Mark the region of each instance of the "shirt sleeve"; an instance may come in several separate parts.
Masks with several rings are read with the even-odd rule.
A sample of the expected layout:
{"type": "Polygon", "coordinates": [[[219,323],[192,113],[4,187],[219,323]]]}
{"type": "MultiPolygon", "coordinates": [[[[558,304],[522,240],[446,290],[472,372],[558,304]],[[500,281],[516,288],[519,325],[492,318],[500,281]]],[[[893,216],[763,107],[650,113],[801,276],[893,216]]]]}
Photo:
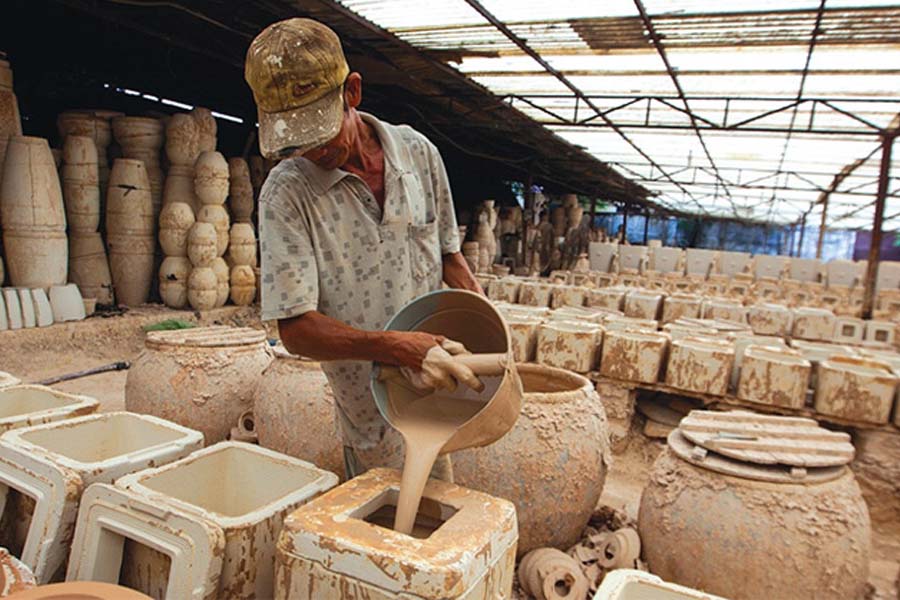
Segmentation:
{"type": "Polygon", "coordinates": [[[435,196],[436,217],[442,255],[457,253],[460,249],[459,234],[452,195],[446,170],[438,149],[434,145],[429,143],[429,161],[431,177],[431,183],[435,196]]]}
{"type": "Polygon", "coordinates": [[[318,270],[315,255],[307,226],[301,214],[291,203],[273,202],[272,196],[291,192],[283,187],[274,186],[268,190],[264,188],[260,204],[259,227],[260,231],[261,277],[261,315],[263,320],[273,320],[290,318],[317,309],[319,297],[318,270]]]}

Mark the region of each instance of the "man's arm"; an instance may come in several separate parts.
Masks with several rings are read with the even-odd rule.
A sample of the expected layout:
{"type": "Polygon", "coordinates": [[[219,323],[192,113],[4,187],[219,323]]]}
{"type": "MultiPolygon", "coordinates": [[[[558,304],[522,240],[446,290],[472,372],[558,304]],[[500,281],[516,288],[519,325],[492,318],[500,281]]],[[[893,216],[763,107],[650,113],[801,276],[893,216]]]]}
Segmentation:
{"type": "Polygon", "coordinates": [[[287,350],[295,354],[322,361],[335,360],[350,360],[373,361],[393,365],[420,368],[427,352],[444,340],[443,336],[420,332],[376,331],[359,330],[316,311],[309,311],[299,316],[278,320],[280,337],[287,350]]]}
{"type": "Polygon", "coordinates": [[[452,288],[472,291],[484,295],[484,291],[471,271],[467,262],[461,253],[457,252],[456,253],[446,254],[442,255],[442,278],[445,283],[452,288]]]}

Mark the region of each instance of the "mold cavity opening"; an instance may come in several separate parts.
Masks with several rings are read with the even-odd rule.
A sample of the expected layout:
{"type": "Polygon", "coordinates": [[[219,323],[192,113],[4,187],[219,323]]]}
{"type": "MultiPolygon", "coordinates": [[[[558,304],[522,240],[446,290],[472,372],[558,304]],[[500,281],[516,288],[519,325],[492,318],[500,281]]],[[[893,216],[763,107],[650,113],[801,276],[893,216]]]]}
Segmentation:
{"type": "Polygon", "coordinates": [[[571,594],[573,582],[571,575],[566,574],[563,578],[557,580],[554,584],[554,590],[558,598],[567,598],[571,594]]]}
{"type": "Polygon", "coordinates": [[[0,484],[0,494],[5,494],[6,500],[0,520],[0,545],[8,550],[14,556],[21,556],[26,542],[36,505],[36,499],[18,490],[0,484]]]}
{"type": "Polygon", "coordinates": [[[849,324],[844,324],[842,328],[842,336],[847,337],[852,337],[855,335],[856,331],[855,327],[849,324]]]}
{"type": "Polygon", "coordinates": [[[158,600],[165,600],[172,565],[171,557],[148,545],[107,528],[101,528],[95,556],[90,557],[89,568],[86,579],[93,581],[116,584],[136,590],[158,600]]]}
{"type": "Polygon", "coordinates": [[[138,591],[157,600],[165,600],[171,566],[171,557],[151,547],[129,538],[123,538],[124,542],[121,564],[118,579],[118,584],[138,591]]]}
{"type": "Polygon", "coordinates": [[[875,330],[875,341],[882,342],[887,342],[889,336],[888,331],[884,330],[875,330]]]}
{"type": "MultiPolygon", "coordinates": [[[[358,519],[379,527],[392,530],[399,496],[399,490],[391,488],[349,514],[351,518],[358,519]]],[[[427,497],[423,497],[420,504],[411,536],[418,539],[427,539],[443,525],[449,519],[458,512],[456,508],[427,497]]]]}

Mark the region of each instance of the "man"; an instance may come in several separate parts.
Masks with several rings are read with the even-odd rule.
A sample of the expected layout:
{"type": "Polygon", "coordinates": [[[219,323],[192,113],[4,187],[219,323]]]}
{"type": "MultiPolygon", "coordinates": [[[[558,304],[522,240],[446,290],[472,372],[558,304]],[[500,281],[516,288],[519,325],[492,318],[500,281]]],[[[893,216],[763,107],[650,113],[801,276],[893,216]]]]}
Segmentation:
{"type": "MultiPolygon", "coordinates": [[[[409,126],[392,126],[357,110],[362,98],[361,75],[350,72],[335,32],[314,20],[294,18],[270,25],[254,40],[248,51],[244,72],[258,107],[260,148],[264,157],[284,159],[268,176],[259,198],[263,320],[277,319],[281,338],[288,351],[323,361],[323,367],[333,389],[344,442],[348,478],[374,466],[401,466],[401,442],[378,413],[369,386],[372,361],[398,366],[421,384],[452,388],[459,380],[477,386],[473,372],[453,362],[451,355],[460,351],[459,345],[427,333],[381,331],[385,323],[411,299],[446,285],[482,293],[459,250],[458,230],[445,168],[436,147],[409,126]]],[[[448,461],[440,475],[448,478],[448,461]]]]}

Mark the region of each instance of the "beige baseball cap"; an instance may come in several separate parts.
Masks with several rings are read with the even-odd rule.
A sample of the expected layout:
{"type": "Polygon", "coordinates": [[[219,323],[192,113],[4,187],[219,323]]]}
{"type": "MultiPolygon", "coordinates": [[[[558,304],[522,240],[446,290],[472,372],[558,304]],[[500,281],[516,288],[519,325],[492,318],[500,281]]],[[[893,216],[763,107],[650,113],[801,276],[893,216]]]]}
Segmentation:
{"type": "Polygon", "coordinates": [[[268,159],[281,158],[296,151],[304,152],[327,143],[339,133],[343,118],[343,84],[349,72],[339,39],[332,29],[317,21],[303,18],[291,18],[270,25],[255,38],[248,49],[245,64],[245,78],[252,90],[258,110],[260,151],[268,159]]]}

